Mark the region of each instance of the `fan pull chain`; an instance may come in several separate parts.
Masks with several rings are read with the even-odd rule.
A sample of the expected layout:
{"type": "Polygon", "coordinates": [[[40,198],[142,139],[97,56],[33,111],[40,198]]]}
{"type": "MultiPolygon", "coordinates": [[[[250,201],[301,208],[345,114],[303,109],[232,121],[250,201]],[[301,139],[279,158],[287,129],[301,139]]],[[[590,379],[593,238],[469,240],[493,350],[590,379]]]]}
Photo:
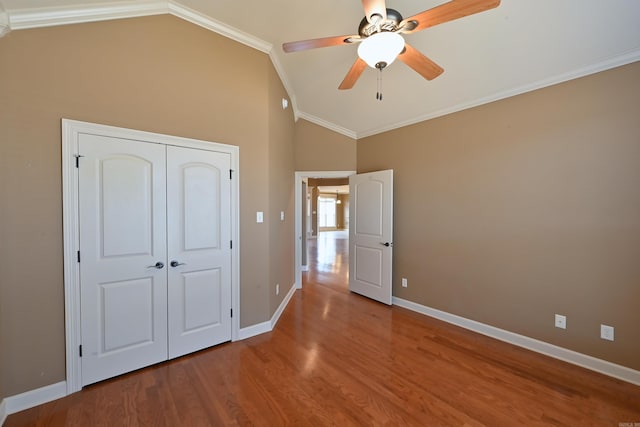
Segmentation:
{"type": "Polygon", "coordinates": [[[383,67],[379,68],[379,71],[377,79],[377,89],[376,98],[378,101],[382,101],[383,98],[382,93],[382,68],[383,67]]]}

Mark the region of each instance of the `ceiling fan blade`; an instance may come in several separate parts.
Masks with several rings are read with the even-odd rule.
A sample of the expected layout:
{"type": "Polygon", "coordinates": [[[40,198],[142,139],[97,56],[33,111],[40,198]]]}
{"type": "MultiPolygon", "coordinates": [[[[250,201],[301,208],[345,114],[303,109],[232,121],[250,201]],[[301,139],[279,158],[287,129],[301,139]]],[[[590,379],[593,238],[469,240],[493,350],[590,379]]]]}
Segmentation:
{"type": "Polygon", "coordinates": [[[342,82],[339,87],[340,90],[344,90],[351,89],[355,84],[358,79],[363,72],[367,65],[365,61],[358,57],[356,61],[350,69],[342,82]]]}
{"type": "Polygon", "coordinates": [[[285,43],[282,45],[284,52],[296,52],[310,49],[348,44],[358,41],[360,41],[361,37],[357,35],[346,35],[342,36],[337,36],[314,39],[304,40],[285,43]]]}
{"type": "Polygon", "coordinates": [[[362,0],[362,4],[364,9],[366,18],[369,23],[373,23],[371,19],[371,15],[381,15],[382,19],[386,19],[386,7],[385,0],[362,0]]]}
{"type": "Polygon", "coordinates": [[[428,80],[432,80],[434,79],[444,72],[444,69],[417,50],[408,44],[405,44],[405,51],[398,56],[398,59],[428,80]]]}
{"type": "Polygon", "coordinates": [[[500,5],[500,0],[452,0],[452,1],[422,12],[403,20],[400,24],[400,29],[406,25],[407,29],[401,32],[408,34],[418,31],[443,23],[495,8],[500,5]],[[417,22],[417,25],[413,26],[412,21],[417,22]]]}

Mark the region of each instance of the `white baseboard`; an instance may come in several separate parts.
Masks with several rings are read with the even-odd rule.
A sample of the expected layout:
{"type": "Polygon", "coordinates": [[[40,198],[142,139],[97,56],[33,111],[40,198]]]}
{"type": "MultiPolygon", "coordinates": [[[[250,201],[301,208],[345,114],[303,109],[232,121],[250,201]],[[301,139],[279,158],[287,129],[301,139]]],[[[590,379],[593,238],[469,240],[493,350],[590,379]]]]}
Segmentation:
{"type": "Polygon", "coordinates": [[[267,321],[239,329],[238,340],[243,340],[258,335],[272,331],[271,330],[271,321],[267,321]]]}
{"type": "MultiPolygon", "coordinates": [[[[66,396],[67,394],[67,385],[65,381],[53,384],[16,395],[5,398],[3,401],[5,416],[31,408],[66,396]]],[[[0,419],[2,419],[2,409],[0,406],[0,419]]]]}
{"type": "Polygon", "coordinates": [[[511,344],[567,362],[640,386],[640,371],[635,370],[600,359],[528,337],[475,321],[393,296],[392,302],[393,304],[446,322],[511,344]]]}
{"type": "Polygon", "coordinates": [[[8,415],[7,412],[6,407],[6,403],[5,399],[2,399],[0,402],[0,425],[1,427],[4,423],[8,415]]]}
{"type": "Polygon", "coordinates": [[[270,320],[240,329],[238,336],[238,340],[242,340],[265,333],[272,331],[276,324],[279,318],[291,299],[297,288],[294,282],[287,294],[270,320]]]}
{"type": "Polygon", "coordinates": [[[294,282],[291,286],[287,294],[274,314],[271,319],[271,331],[275,327],[282,313],[286,307],[293,296],[297,288],[294,282]]]}

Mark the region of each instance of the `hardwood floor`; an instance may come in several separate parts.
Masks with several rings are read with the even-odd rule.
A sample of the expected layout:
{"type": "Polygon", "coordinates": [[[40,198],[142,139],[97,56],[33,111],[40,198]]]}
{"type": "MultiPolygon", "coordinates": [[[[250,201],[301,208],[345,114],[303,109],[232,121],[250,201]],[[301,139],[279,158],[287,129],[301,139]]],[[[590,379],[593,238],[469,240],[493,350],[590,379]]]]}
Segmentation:
{"type": "Polygon", "coordinates": [[[346,284],[348,265],[346,240],[321,236],[311,244],[310,271],[306,273],[303,291],[297,291],[273,332],[239,342],[226,344],[90,386],[73,395],[8,417],[5,426],[213,426],[239,425],[274,426],[289,425],[528,426],[625,426],[640,422],[640,387],[626,383],[553,359],[396,307],[388,307],[348,292],[346,284]],[[339,260],[333,263],[331,249],[339,260]],[[316,247],[327,250],[316,254],[316,247]]]}

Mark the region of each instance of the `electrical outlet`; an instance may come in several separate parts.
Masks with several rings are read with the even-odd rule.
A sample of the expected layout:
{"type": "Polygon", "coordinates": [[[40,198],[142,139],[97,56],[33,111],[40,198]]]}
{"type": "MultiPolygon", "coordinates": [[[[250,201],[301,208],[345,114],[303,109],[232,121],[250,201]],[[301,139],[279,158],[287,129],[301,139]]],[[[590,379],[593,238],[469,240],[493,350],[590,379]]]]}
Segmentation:
{"type": "Polygon", "coordinates": [[[402,287],[407,288],[408,286],[408,282],[406,278],[402,278],[402,287]]]}
{"type": "Polygon", "coordinates": [[[615,327],[602,324],[601,325],[601,332],[600,337],[605,340],[614,341],[614,328],[615,327]]]}
{"type": "Polygon", "coordinates": [[[557,328],[566,329],[566,316],[558,314],[555,314],[555,327],[557,328]]]}
{"type": "Polygon", "coordinates": [[[276,295],[279,295],[279,290],[280,292],[279,285],[279,284],[276,284],[276,295]]]}
{"type": "Polygon", "coordinates": [[[256,222],[259,223],[263,223],[264,219],[264,217],[263,212],[259,211],[256,214],[256,222]]]}

